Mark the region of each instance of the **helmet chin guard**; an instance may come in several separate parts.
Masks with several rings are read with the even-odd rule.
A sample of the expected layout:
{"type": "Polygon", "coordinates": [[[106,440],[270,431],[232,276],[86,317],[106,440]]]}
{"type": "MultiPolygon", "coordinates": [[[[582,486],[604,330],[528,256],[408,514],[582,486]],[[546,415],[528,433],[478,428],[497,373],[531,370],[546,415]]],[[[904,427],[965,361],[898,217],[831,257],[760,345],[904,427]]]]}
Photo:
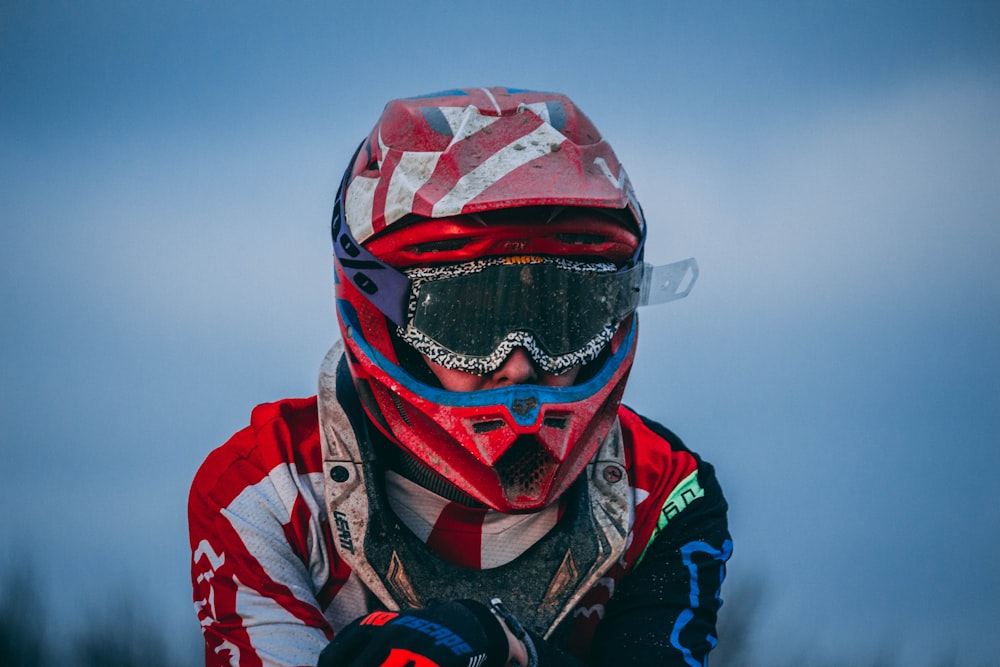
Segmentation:
{"type": "Polygon", "coordinates": [[[573,482],[599,448],[614,423],[634,354],[637,324],[634,318],[620,329],[611,344],[614,350],[594,376],[571,388],[523,384],[472,392],[453,392],[421,382],[401,366],[390,362],[356,333],[351,314],[342,310],[340,316],[348,321],[346,340],[347,358],[363,406],[379,430],[460,492],[491,508],[505,512],[538,510],[557,499],[573,482]]]}

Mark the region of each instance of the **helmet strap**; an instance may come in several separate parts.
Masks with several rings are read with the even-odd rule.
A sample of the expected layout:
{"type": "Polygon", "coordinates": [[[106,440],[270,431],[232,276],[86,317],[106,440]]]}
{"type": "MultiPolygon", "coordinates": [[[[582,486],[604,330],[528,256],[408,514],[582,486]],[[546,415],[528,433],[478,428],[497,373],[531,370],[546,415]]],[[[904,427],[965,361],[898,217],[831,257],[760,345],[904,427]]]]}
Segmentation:
{"type": "MultiPolygon", "coordinates": [[[[358,288],[371,303],[397,325],[401,325],[405,322],[407,305],[410,289],[410,281],[408,277],[391,266],[383,262],[354,239],[346,218],[344,199],[351,170],[349,166],[343,177],[336,196],[331,225],[334,254],[337,262],[347,278],[358,288]]],[[[353,165],[360,150],[360,145],[349,165],[353,165]]]]}

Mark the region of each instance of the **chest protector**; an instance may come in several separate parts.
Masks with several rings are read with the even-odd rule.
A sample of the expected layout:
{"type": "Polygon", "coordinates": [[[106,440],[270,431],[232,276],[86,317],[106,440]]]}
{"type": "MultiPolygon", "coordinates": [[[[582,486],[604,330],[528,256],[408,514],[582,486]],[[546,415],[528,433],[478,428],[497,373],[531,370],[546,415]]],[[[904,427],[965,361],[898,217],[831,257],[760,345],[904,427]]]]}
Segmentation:
{"type": "Polygon", "coordinates": [[[569,491],[564,515],[553,529],[513,561],[495,568],[479,570],[465,568],[445,561],[406,527],[389,506],[376,453],[343,354],[343,345],[339,342],[329,351],[321,369],[319,385],[319,412],[324,461],[325,497],[338,557],[347,563],[383,608],[393,610],[408,607],[422,607],[437,601],[467,598],[482,600],[497,596],[530,629],[549,639],[584,594],[590,590],[624,552],[630,519],[629,493],[620,426],[616,422],[593,459],[569,491]]]}

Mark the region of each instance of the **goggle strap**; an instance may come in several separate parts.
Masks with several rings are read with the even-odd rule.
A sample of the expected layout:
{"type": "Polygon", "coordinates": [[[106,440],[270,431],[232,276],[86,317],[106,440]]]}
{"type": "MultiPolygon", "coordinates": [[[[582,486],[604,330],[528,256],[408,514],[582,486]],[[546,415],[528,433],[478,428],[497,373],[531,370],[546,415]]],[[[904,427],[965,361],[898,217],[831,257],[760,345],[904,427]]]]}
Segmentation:
{"type": "Polygon", "coordinates": [[[355,240],[346,221],[344,198],[348,179],[353,164],[364,143],[356,150],[343,177],[337,193],[333,214],[332,229],[334,254],[347,279],[365,294],[366,298],[399,327],[406,323],[406,312],[411,283],[407,276],[393,267],[383,262],[355,240]]]}
{"type": "Polygon", "coordinates": [[[643,262],[642,279],[638,304],[640,306],[661,304],[687,297],[698,277],[698,267],[694,258],[688,258],[671,264],[656,266],[643,262]]]}

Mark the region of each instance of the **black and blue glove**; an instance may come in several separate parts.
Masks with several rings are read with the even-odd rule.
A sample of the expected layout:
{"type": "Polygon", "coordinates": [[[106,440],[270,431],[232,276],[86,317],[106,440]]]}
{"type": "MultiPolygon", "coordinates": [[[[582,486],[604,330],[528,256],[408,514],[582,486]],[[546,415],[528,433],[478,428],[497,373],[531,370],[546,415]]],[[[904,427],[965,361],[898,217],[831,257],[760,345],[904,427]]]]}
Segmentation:
{"type": "Polygon", "coordinates": [[[322,652],[317,667],[502,667],[506,664],[509,652],[508,640],[500,622],[485,605],[471,600],[460,600],[441,603],[418,609],[375,612],[356,620],[343,629],[322,652]]]}

